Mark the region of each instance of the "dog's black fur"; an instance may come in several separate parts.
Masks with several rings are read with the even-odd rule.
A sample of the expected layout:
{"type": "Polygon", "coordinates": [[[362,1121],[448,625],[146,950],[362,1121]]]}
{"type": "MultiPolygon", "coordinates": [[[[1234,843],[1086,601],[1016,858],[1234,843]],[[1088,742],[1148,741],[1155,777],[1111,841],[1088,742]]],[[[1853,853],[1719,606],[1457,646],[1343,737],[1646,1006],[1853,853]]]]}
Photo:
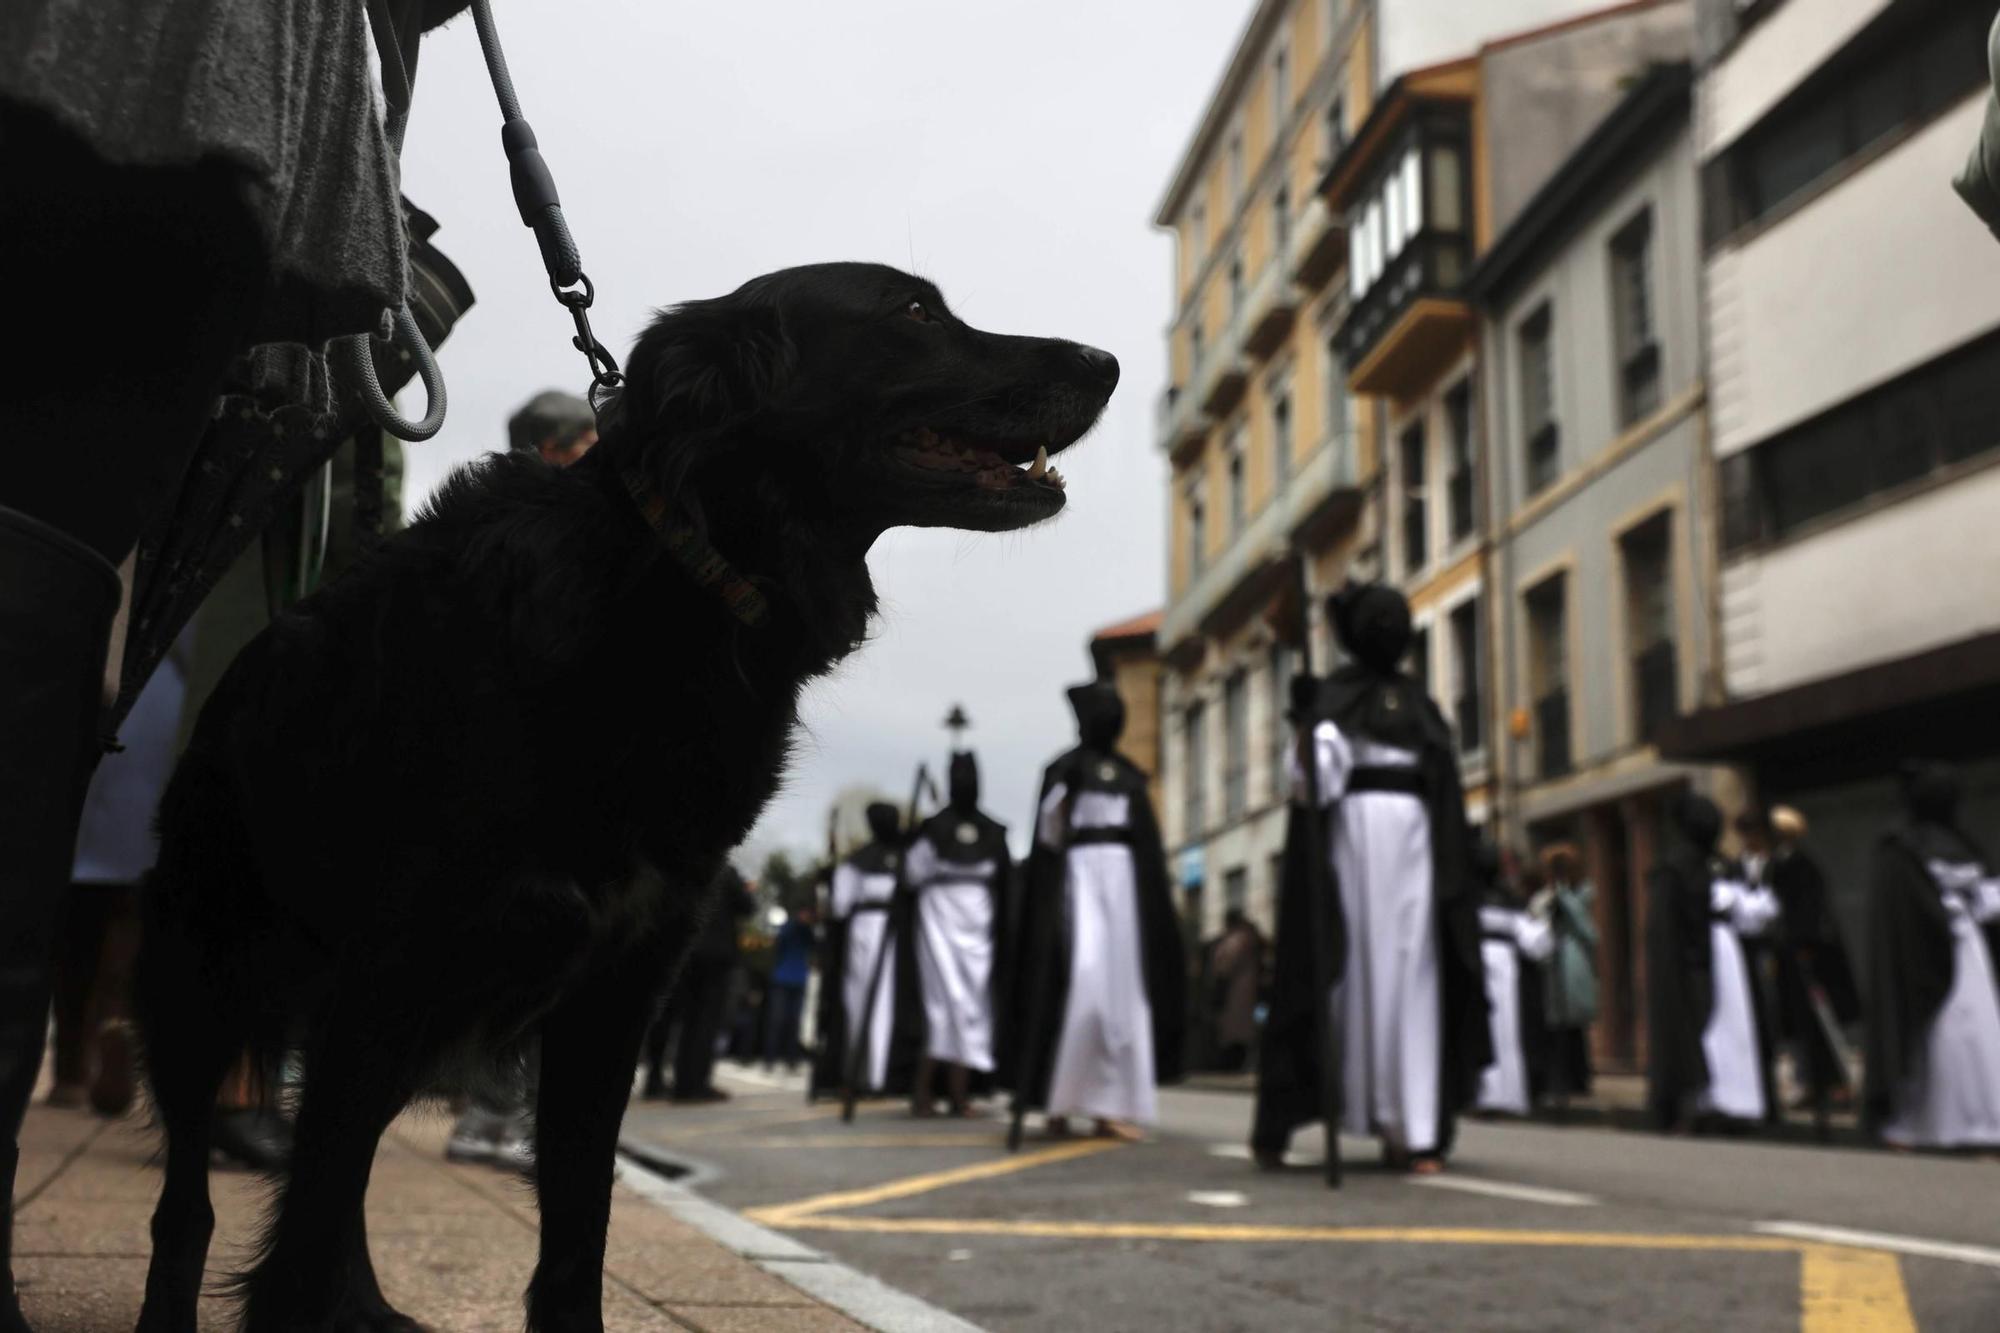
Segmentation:
{"type": "Polygon", "coordinates": [[[1060,483],[1013,468],[1075,442],[1095,421],[1118,378],[1115,359],[1073,343],[985,334],[962,323],[930,284],[883,266],[841,264],[787,270],[663,314],[640,339],[601,443],[566,471],[527,455],[494,456],[451,477],[419,520],[349,574],[285,614],[244,651],[213,695],[162,804],[161,855],[148,895],[139,987],[151,1082],[168,1144],[141,1330],[190,1332],[211,1225],[206,1179],[210,1114],[219,1082],[241,1052],[305,1056],[294,1163],[259,1260],[240,1283],[249,1330],[408,1330],[377,1287],[364,1237],[363,1196],[379,1134],[406,1104],[464,1066],[490,1066],[540,1042],[536,1126],[542,1254],[526,1297],[531,1330],[596,1330],[616,1134],[651,1005],[705,910],[702,893],[780,782],[802,685],[860,646],[875,602],[864,558],[875,537],[895,524],[1010,530],[1060,509],[1060,483]],[[671,556],[627,489],[633,479],[763,592],[768,620],[748,626],[671,556]]]}

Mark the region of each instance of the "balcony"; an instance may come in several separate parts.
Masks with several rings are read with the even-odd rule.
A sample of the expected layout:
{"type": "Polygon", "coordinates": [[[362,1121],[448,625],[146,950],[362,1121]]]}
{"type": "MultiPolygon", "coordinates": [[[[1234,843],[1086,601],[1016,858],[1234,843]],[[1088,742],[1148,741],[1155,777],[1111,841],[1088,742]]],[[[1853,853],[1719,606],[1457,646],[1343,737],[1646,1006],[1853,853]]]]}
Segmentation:
{"type": "Polygon", "coordinates": [[[1318,290],[1339,268],[1347,256],[1347,232],[1324,199],[1315,197],[1301,213],[1295,224],[1287,256],[1288,267],[1292,281],[1308,291],[1318,290]]]}
{"type": "Polygon", "coordinates": [[[1201,636],[1220,632],[1255,612],[1280,584],[1289,552],[1296,546],[1317,550],[1333,542],[1359,519],[1363,497],[1356,475],[1356,441],[1345,434],[1325,440],[1301,466],[1289,485],[1251,517],[1241,536],[1193,577],[1166,609],[1157,640],[1171,665],[1198,661],[1201,636]]]}
{"type": "Polygon", "coordinates": [[[1677,660],[1675,645],[1671,639],[1664,639],[1635,654],[1632,660],[1633,681],[1635,689],[1638,736],[1642,743],[1652,742],[1662,726],[1679,715],[1677,660]]]}
{"type": "Polygon", "coordinates": [[[1572,769],[1569,698],[1566,687],[1556,687],[1537,700],[1534,705],[1534,716],[1538,778],[1545,781],[1567,775],[1572,769]]]}
{"type": "Polygon", "coordinates": [[[1475,324],[1471,307],[1458,293],[1467,268],[1467,243],[1462,235],[1425,233],[1408,242],[1349,312],[1335,337],[1344,363],[1352,368],[1348,385],[1353,392],[1407,399],[1415,397],[1433,382],[1444,363],[1469,344],[1475,324]]]}
{"type": "Polygon", "coordinates": [[[1280,250],[1265,264],[1262,274],[1250,293],[1246,306],[1244,347],[1251,357],[1261,361],[1277,350],[1293,326],[1299,308],[1299,295],[1292,281],[1284,250],[1280,250]]]}
{"type": "Polygon", "coordinates": [[[1248,386],[1249,368],[1245,358],[1231,346],[1238,341],[1232,336],[1229,343],[1207,352],[1203,365],[1197,368],[1194,384],[1198,409],[1214,418],[1221,418],[1240,402],[1248,386]]]}
{"type": "Polygon", "coordinates": [[[1175,465],[1182,465],[1204,440],[1213,423],[1211,418],[1200,410],[1180,387],[1170,385],[1163,393],[1156,413],[1156,437],[1175,465]]]}

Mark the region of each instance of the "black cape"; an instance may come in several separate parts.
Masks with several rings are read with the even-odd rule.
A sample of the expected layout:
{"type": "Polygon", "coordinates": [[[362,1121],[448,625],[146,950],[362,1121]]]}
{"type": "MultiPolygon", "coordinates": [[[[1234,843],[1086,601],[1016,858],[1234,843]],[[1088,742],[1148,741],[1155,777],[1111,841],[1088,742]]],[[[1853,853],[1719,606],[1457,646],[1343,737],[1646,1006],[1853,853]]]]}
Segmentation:
{"type": "MultiPolygon", "coordinates": [[[[996,1069],[1005,1067],[1000,1061],[1006,1017],[1006,981],[1009,976],[1013,949],[1010,926],[1012,890],[1015,874],[1005,826],[981,811],[961,812],[949,806],[918,825],[916,838],[929,840],[944,863],[993,863],[994,870],[986,886],[992,898],[992,911],[994,955],[989,980],[995,1029],[994,1042],[996,1069]],[[968,825],[974,832],[974,841],[966,843],[959,830],[968,825]]],[[[969,1087],[975,1096],[991,1092],[997,1076],[975,1071],[969,1087]]],[[[920,1008],[918,1019],[928,1048],[928,1015],[920,1008]]],[[[921,899],[922,886],[915,886],[915,898],[921,899]]]]}
{"type": "MultiPolygon", "coordinates": [[[[1473,1103],[1483,1071],[1493,1059],[1478,915],[1479,891],[1468,862],[1469,837],[1452,733],[1441,713],[1416,681],[1400,673],[1386,675],[1350,662],[1319,684],[1313,706],[1299,722],[1303,734],[1329,720],[1345,734],[1412,751],[1430,828],[1441,998],[1438,1152],[1450,1151],[1458,1114],[1473,1103]]],[[[1266,1021],[1262,1031],[1252,1145],[1258,1153],[1282,1154],[1296,1129],[1329,1114],[1322,1104],[1319,1013],[1327,998],[1315,992],[1315,948],[1329,949],[1325,975],[1337,985],[1346,966],[1347,938],[1334,871],[1327,865],[1334,938],[1321,942],[1313,925],[1313,857],[1329,858],[1326,811],[1312,811],[1296,800],[1289,807],[1274,944],[1274,977],[1266,1021]]]]}
{"type": "MultiPolygon", "coordinates": [[[[893,955],[887,967],[894,967],[894,1021],[884,1087],[867,1090],[874,1095],[899,1096],[910,1092],[924,1048],[923,1014],[912,917],[913,896],[900,883],[888,909],[893,955]]],[[[850,1038],[844,1001],[850,918],[830,915],[821,943],[821,986],[817,1014],[819,1041],[811,1077],[812,1096],[840,1096],[846,1076],[850,1038]]],[[[878,842],[869,844],[843,862],[865,874],[896,873],[902,862],[901,848],[878,842]]],[[[889,972],[884,971],[884,985],[889,983],[889,972]]]]}
{"type": "MultiPolygon", "coordinates": [[[[1120,753],[1079,746],[1059,757],[1044,772],[1035,814],[1056,784],[1066,784],[1069,800],[1086,791],[1109,792],[1129,797],[1128,845],[1134,864],[1142,965],[1151,1015],[1156,1083],[1169,1084],[1182,1078],[1189,969],[1172,900],[1164,847],[1143,774],[1120,753]]],[[[1044,1106],[1067,1006],[1072,941],[1066,928],[1065,895],[1068,847],[1048,848],[1036,837],[1011,934],[1017,943],[1008,998],[1007,1044],[1001,1066],[1005,1086],[1020,1096],[1025,1106],[1038,1109],[1044,1106]]]]}
{"type": "Polygon", "coordinates": [[[1836,1024],[1852,1024],[1860,1018],[1859,998],[1845,946],[1832,910],[1824,876],[1808,853],[1796,849],[1776,854],[1766,871],[1767,879],[1781,906],[1774,951],[1777,993],[1777,1019],[1780,1033],[1799,1050],[1803,1059],[1802,1077],[1809,1087],[1830,1088],[1846,1078],[1839,1057],[1812,1005],[1811,988],[1816,985],[1824,994],[1836,1024]]]}
{"type": "MultiPolygon", "coordinates": [[[[1709,1086],[1711,1076],[1701,1041],[1714,1009],[1714,960],[1710,930],[1713,881],[1730,867],[1684,847],[1666,856],[1649,876],[1647,933],[1648,1101],[1658,1128],[1670,1129],[1691,1113],[1695,1097],[1709,1086]]],[[[1775,1121],[1780,1113],[1773,1073],[1773,1025],[1752,965],[1755,954],[1745,947],[1746,967],[1752,967],[1748,990],[1758,1042],[1767,1120],[1775,1121]]]]}
{"type": "MultiPolygon", "coordinates": [[[[1920,830],[1895,830],[1881,838],[1874,854],[1868,904],[1869,938],[1869,982],[1866,1031],[1866,1078],[1862,1123],[1873,1133],[1894,1113],[1894,1094],[1913,1071],[1931,1025],[1947,999],[1955,978],[1955,951],[1950,919],[1929,868],[1920,830]]],[[[2000,958],[2000,929],[1990,925],[1985,931],[1992,955],[2000,958]]],[[[1985,861],[1978,848],[1968,845],[1952,856],[1985,861]]]]}

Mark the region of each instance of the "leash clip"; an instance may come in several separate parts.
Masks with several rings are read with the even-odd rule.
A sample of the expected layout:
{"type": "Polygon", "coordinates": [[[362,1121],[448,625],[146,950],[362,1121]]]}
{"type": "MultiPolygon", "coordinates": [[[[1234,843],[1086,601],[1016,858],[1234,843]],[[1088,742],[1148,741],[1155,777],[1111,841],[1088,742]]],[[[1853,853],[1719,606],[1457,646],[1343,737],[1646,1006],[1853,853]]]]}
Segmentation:
{"type": "Polygon", "coordinates": [[[598,393],[617,389],[623,382],[623,375],[612,353],[595,337],[587,313],[594,301],[594,287],[587,275],[579,272],[578,279],[579,287],[567,290],[552,277],[551,288],[557,300],[570,311],[576,328],[572,343],[584,355],[593,372],[592,387],[594,400],[598,393]]]}

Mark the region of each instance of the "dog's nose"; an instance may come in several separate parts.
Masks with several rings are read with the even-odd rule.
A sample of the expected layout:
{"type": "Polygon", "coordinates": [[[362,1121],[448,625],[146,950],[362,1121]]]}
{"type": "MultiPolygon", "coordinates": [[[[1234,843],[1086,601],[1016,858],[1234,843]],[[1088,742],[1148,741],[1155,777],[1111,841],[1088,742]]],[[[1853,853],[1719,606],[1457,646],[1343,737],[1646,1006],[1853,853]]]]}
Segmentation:
{"type": "Polygon", "coordinates": [[[1113,355],[1100,349],[1085,345],[1076,345],[1075,355],[1085,374],[1098,384],[1108,393],[1118,382],[1120,371],[1119,363],[1113,355]]]}

